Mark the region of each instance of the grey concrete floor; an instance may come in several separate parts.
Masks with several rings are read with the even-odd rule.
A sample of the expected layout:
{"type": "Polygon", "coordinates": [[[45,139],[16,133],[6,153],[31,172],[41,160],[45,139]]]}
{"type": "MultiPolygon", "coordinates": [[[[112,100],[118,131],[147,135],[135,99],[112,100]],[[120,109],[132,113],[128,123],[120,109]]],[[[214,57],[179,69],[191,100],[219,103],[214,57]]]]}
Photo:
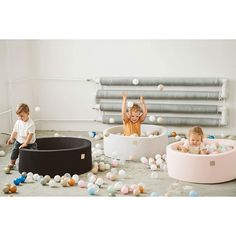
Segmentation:
{"type": "MultiPolygon", "coordinates": [[[[176,180],[169,177],[167,172],[162,171],[158,171],[159,177],[156,179],[151,178],[151,170],[146,168],[141,162],[126,161],[124,165],[118,167],[118,169],[124,169],[128,175],[124,179],[118,178],[117,180],[129,185],[133,184],[144,183],[145,187],[145,193],[140,195],[144,197],[149,196],[151,192],[156,192],[160,194],[160,196],[169,196],[176,197],[183,196],[188,196],[190,189],[192,189],[196,191],[200,197],[223,196],[236,196],[236,180],[230,182],[218,184],[195,184],[176,180]]],[[[68,187],[51,188],[48,186],[43,186],[38,182],[21,184],[18,188],[16,194],[5,194],[1,191],[5,183],[11,183],[15,178],[20,176],[17,170],[12,171],[9,175],[5,174],[3,170],[5,166],[9,163],[10,155],[10,150],[8,150],[6,156],[0,158],[0,185],[1,189],[0,196],[5,197],[42,196],[88,196],[86,189],[79,188],[78,186],[68,187]]],[[[107,171],[103,172],[99,172],[96,176],[101,177],[106,181],[96,196],[108,196],[107,189],[108,185],[113,185],[116,181],[107,180],[106,175],[107,171]]],[[[56,132],[63,136],[77,137],[79,136],[92,140],[93,146],[97,143],[102,143],[102,140],[99,141],[89,138],[87,132],[56,132]]],[[[55,131],[41,131],[37,133],[37,137],[47,137],[54,136],[55,131]]],[[[80,175],[80,179],[88,181],[87,174],[80,175]]],[[[117,193],[116,197],[124,197],[124,195],[117,193]]],[[[125,195],[125,197],[129,197],[133,194],[125,195]]]]}

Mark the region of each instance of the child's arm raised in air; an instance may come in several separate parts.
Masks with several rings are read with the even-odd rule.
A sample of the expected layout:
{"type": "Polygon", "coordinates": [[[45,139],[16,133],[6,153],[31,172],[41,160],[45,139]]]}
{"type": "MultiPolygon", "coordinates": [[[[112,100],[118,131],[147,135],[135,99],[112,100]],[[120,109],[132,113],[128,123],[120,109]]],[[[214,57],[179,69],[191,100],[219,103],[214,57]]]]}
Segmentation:
{"type": "Polygon", "coordinates": [[[124,120],[126,123],[129,119],[126,112],[126,107],[127,99],[127,95],[124,94],[123,96],[122,107],[122,114],[121,114],[123,122],[124,120]]]}
{"type": "Polygon", "coordinates": [[[140,103],[142,107],[143,112],[140,118],[140,120],[142,123],[145,119],[147,115],[147,107],[144,101],[144,99],[142,95],[140,98],[140,103]]]}

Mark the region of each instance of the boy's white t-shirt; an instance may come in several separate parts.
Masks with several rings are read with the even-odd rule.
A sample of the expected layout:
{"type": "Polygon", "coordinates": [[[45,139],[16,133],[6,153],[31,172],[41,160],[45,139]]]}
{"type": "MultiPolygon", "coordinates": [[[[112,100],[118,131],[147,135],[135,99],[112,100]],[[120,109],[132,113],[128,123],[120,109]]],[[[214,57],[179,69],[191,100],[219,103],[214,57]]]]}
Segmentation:
{"type": "Polygon", "coordinates": [[[189,151],[189,153],[194,154],[199,154],[201,150],[205,149],[205,146],[203,142],[199,145],[201,146],[194,146],[190,145],[189,140],[185,140],[184,145],[183,143],[183,147],[188,149],[189,151]]]}
{"type": "Polygon", "coordinates": [[[26,139],[28,134],[32,133],[33,135],[30,141],[30,144],[35,143],[36,139],[35,134],[35,125],[32,119],[30,118],[25,122],[19,119],[20,120],[17,120],[14,126],[13,131],[18,133],[17,134],[16,141],[22,144],[26,139]]]}

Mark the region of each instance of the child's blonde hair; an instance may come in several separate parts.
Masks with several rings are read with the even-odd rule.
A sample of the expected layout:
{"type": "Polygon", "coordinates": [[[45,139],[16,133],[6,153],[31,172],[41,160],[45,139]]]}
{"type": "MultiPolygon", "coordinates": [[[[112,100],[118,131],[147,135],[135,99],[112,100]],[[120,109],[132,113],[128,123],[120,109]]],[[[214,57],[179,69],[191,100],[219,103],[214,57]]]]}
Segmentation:
{"type": "Polygon", "coordinates": [[[131,108],[130,106],[129,112],[133,112],[132,111],[136,112],[140,111],[138,112],[142,113],[142,108],[136,103],[135,102],[131,108]]]}
{"type": "Polygon", "coordinates": [[[196,126],[192,127],[189,131],[188,136],[189,138],[191,134],[197,134],[201,136],[201,140],[203,141],[204,134],[202,128],[198,126],[196,126]]]}
{"type": "Polygon", "coordinates": [[[18,104],[16,110],[16,114],[18,115],[23,112],[28,113],[29,113],[29,108],[27,104],[21,103],[22,104],[18,104]]]}

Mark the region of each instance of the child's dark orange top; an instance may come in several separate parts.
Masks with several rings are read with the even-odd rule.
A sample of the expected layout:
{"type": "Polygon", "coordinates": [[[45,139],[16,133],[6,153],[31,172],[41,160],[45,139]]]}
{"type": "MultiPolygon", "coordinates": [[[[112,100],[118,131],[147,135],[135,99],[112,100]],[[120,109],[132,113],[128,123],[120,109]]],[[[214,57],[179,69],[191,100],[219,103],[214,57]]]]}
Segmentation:
{"type": "Polygon", "coordinates": [[[139,119],[138,121],[134,123],[129,120],[128,121],[124,122],[126,121],[123,121],[124,127],[124,134],[125,136],[129,136],[133,134],[137,134],[139,137],[141,134],[141,123],[139,119]]]}

